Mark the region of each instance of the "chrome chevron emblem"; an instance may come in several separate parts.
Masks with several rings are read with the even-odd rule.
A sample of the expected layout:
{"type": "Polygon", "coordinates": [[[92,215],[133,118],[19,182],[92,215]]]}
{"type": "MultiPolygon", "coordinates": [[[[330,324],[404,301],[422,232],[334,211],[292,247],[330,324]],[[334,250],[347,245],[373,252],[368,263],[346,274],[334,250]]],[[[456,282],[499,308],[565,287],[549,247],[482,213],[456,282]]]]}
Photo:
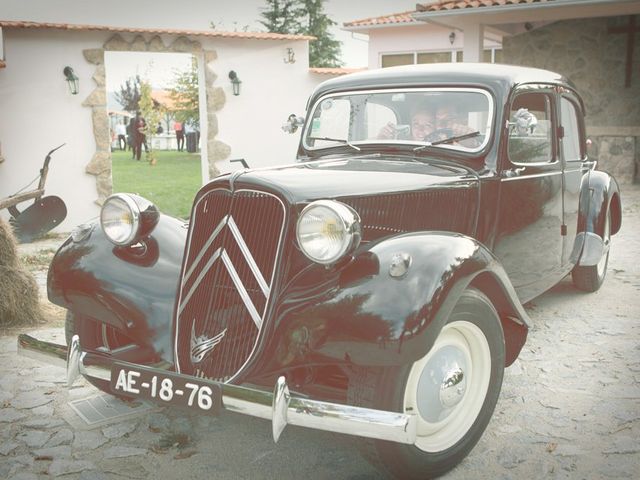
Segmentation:
{"type": "Polygon", "coordinates": [[[204,335],[196,336],[195,329],[195,319],[192,325],[191,338],[190,342],[191,348],[191,360],[193,364],[200,363],[205,357],[208,354],[221,342],[225,335],[227,330],[226,327],[223,331],[211,338],[208,338],[204,335]]]}
{"type": "MultiPolygon", "coordinates": [[[[197,255],[183,278],[182,287],[186,284],[204,258],[207,251],[217,237],[227,225],[233,238],[238,246],[265,298],[269,297],[270,289],[237,226],[231,215],[226,215],[217,226],[210,237],[197,255]]],[[[180,303],[179,308],[179,315],[182,313],[204,277],[218,259],[221,259],[231,278],[242,300],[257,328],[261,327],[262,319],[251,299],[226,250],[221,246],[212,254],[180,303]]]]}

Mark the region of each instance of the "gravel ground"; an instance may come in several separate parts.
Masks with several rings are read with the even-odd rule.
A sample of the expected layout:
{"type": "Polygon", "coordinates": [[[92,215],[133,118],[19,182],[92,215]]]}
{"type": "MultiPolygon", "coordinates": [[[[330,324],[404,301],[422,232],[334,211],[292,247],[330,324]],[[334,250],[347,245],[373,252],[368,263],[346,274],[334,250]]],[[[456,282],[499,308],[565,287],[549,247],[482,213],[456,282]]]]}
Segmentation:
{"type": "MultiPolygon", "coordinates": [[[[444,479],[563,478],[573,479],[638,478],[640,474],[640,292],[640,186],[623,187],[624,214],[622,231],[614,238],[607,279],[599,293],[585,294],[574,290],[569,278],[526,306],[534,325],[519,359],[506,371],[501,397],[486,433],[468,457],[444,479]]],[[[352,438],[288,426],[277,445],[272,443],[270,423],[226,412],[219,417],[195,417],[170,409],[158,409],[118,423],[95,428],[86,427],[72,411],[68,401],[96,394],[96,389],[82,382],[69,391],[64,385],[64,371],[16,355],[15,336],[0,337],[0,478],[24,480],[64,475],[67,479],[157,478],[200,479],[204,477],[219,479],[385,479],[359,456],[352,438]]],[[[62,339],[61,329],[48,329],[37,334],[62,339]]]]}

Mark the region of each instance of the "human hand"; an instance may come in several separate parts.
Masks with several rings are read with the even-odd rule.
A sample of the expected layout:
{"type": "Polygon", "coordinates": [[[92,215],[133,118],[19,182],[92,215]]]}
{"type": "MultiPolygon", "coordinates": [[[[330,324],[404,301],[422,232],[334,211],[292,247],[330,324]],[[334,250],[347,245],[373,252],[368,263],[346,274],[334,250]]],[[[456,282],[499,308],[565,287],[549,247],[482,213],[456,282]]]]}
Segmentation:
{"type": "Polygon", "coordinates": [[[459,123],[452,123],[449,128],[452,132],[452,136],[459,136],[474,132],[474,129],[469,126],[465,124],[459,123]]]}
{"type": "Polygon", "coordinates": [[[396,134],[397,126],[392,122],[388,122],[380,131],[377,137],[379,139],[394,139],[396,134]]]}

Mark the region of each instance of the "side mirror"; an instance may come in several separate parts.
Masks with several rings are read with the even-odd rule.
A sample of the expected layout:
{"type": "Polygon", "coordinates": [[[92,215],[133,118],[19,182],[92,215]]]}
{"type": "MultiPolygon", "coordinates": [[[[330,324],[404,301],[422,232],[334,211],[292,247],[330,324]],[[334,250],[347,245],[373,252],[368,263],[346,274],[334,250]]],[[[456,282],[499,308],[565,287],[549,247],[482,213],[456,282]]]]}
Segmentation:
{"type": "Polygon", "coordinates": [[[291,114],[287,119],[287,121],[282,127],[282,131],[292,134],[296,132],[298,128],[304,125],[304,118],[300,116],[296,116],[295,114],[291,114]]]}

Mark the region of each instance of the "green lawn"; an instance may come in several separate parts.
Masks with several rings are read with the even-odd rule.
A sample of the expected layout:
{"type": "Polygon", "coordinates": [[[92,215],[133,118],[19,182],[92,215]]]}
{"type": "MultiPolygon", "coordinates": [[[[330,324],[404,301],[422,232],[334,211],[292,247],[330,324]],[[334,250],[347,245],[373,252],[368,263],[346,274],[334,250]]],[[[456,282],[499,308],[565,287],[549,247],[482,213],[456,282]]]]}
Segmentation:
{"type": "Polygon", "coordinates": [[[156,151],[157,165],[151,166],[145,159],[144,150],[141,161],[132,160],[130,151],[113,151],[112,158],[113,191],[135,193],[140,195],[154,202],[161,212],[175,217],[188,218],[194,196],[201,184],[200,154],[190,154],[185,152],[167,151],[156,151]]]}

